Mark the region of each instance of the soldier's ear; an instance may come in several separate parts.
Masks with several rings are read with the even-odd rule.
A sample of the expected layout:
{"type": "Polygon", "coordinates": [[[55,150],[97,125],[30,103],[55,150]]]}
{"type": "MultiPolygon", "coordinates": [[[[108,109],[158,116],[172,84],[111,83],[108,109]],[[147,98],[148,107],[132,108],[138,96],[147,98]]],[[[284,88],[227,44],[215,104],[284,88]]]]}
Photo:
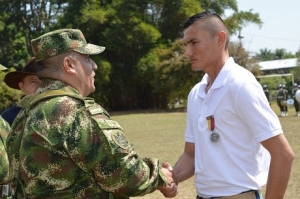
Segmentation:
{"type": "Polygon", "coordinates": [[[73,60],[73,59],[69,57],[65,57],[63,60],[63,68],[65,71],[66,72],[70,74],[74,74],[76,73],[75,66],[76,62],[75,64],[75,60],[73,60]]]}

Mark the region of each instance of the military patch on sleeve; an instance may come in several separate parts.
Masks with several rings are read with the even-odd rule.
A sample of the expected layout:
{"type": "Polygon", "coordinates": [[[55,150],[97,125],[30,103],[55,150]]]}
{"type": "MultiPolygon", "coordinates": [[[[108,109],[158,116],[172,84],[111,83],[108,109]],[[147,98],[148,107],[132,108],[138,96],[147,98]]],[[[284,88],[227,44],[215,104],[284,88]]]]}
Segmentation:
{"type": "Polygon", "coordinates": [[[115,143],[119,146],[124,149],[128,149],[129,145],[129,143],[127,139],[123,133],[119,131],[114,131],[112,134],[112,138],[115,143]]]}

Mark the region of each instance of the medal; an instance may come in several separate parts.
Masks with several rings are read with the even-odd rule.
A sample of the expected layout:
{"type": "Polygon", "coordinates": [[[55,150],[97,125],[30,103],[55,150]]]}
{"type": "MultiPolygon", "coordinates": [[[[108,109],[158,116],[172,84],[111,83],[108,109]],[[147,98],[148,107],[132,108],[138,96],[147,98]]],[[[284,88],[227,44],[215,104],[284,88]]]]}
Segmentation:
{"type": "Polygon", "coordinates": [[[213,142],[218,142],[219,138],[220,137],[218,133],[213,132],[210,137],[210,140],[213,142]]]}
{"type": "Polygon", "coordinates": [[[211,133],[210,138],[211,142],[215,142],[214,143],[218,142],[219,138],[220,140],[220,135],[218,133],[214,132],[213,131],[215,127],[215,123],[213,115],[209,116],[206,118],[208,123],[208,128],[211,130],[212,134],[211,133]]]}

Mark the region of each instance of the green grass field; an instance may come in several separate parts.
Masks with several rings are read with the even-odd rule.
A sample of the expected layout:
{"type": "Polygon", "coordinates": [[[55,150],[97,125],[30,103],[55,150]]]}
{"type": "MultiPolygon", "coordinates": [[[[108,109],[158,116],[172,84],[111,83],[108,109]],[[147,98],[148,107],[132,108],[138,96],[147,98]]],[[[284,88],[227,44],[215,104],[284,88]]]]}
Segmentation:
{"type": "MultiPolygon", "coordinates": [[[[127,136],[130,141],[134,145],[136,150],[141,156],[158,158],[161,162],[170,162],[173,166],[183,151],[184,143],[184,134],[186,122],[186,112],[145,112],[143,113],[111,113],[113,119],[119,122],[119,123],[124,129],[127,136]]],[[[289,108],[289,116],[283,117],[279,117],[285,134],[296,155],[294,162],[289,185],[285,195],[285,199],[296,199],[300,198],[300,172],[298,155],[300,155],[300,117],[294,117],[295,112],[294,108],[289,108]]],[[[178,195],[174,198],[181,199],[195,199],[195,190],[193,182],[193,177],[179,185],[178,195]]],[[[134,197],[138,199],[163,199],[164,197],[158,190],[157,192],[141,197],[134,197]]],[[[278,116],[279,112],[277,105],[273,102],[272,108],[278,116]]],[[[264,186],[261,192],[264,193],[264,186]]]]}

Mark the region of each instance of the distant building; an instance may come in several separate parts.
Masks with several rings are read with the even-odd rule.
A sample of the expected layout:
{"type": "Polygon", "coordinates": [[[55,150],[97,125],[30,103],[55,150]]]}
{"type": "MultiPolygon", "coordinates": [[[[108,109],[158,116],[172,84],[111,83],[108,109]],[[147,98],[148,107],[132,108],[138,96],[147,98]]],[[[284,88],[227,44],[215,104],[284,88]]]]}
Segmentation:
{"type": "Polygon", "coordinates": [[[275,60],[267,61],[263,61],[258,63],[259,67],[260,65],[260,70],[263,71],[264,75],[277,74],[286,74],[290,73],[291,69],[297,66],[298,58],[291,58],[287,59],[275,60]]]}

